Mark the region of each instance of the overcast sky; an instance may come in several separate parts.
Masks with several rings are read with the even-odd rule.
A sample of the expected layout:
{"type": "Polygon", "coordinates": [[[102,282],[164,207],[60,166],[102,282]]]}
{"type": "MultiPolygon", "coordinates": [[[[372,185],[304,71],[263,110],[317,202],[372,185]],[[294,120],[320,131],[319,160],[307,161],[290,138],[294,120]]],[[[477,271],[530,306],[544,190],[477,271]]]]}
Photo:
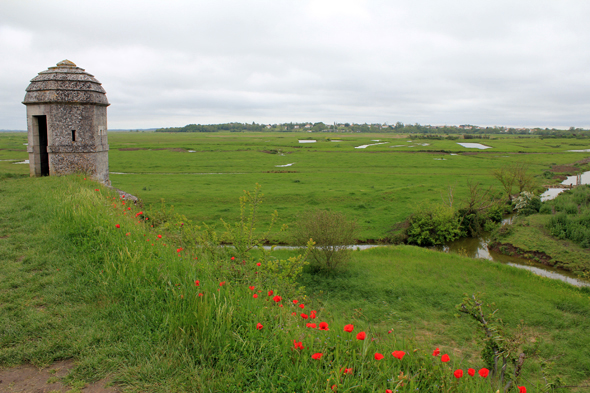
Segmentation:
{"type": "Polygon", "coordinates": [[[26,108],[21,103],[31,78],[62,60],[69,59],[96,77],[107,91],[109,129],[183,126],[192,123],[252,122],[273,123],[296,121],[325,122],[459,124],[590,128],[590,1],[586,0],[270,0],[143,0],[139,1],[119,0],[0,0],[0,129],[26,129],[26,108]]]}

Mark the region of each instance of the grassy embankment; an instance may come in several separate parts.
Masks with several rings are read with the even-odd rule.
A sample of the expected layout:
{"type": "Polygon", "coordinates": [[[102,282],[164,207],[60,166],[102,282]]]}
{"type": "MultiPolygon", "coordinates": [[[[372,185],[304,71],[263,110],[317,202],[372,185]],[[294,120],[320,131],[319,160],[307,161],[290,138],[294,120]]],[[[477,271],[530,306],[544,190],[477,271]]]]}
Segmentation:
{"type": "MultiPolygon", "coordinates": [[[[195,222],[204,222],[219,228],[220,218],[230,222],[237,219],[239,212],[234,197],[257,183],[262,185],[268,203],[261,208],[265,218],[276,208],[282,223],[293,224],[304,210],[315,208],[332,209],[358,221],[361,229],[359,241],[389,238],[395,224],[406,219],[420,202],[440,202],[448,196],[449,186],[454,188],[455,205],[467,195],[467,179],[479,182],[486,187],[492,185],[499,191],[499,184],[491,175],[491,171],[511,163],[527,163],[533,175],[540,176],[552,165],[570,164],[588,155],[583,153],[570,153],[566,150],[588,147],[585,141],[573,139],[546,139],[497,136],[493,139],[473,140],[494,147],[484,151],[462,148],[456,141],[407,139],[406,135],[384,134],[236,133],[109,133],[111,179],[114,186],[138,196],[148,205],[158,204],[162,198],[195,222]],[[376,139],[389,143],[355,150],[358,145],[377,143],[376,139]],[[319,142],[312,144],[299,144],[297,139],[314,138],[319,142]],[[276,166],[294,163],[287,167],[276,166]]],[[[0,135],[0,159],[26,159],[26,134],[0,135]]],[[[28,167],[0,161],[0,168],[11,172],[28,173],[28,167]]],[[[288,235],[274,240],[290,241],[288,235]]],[[[552,181],[539,177],[539,184],[552,181]]]]}
{"type": "MultiPolygon", "coordinates": [[[[307,305],[303,311],[291,303],[293,287],[270,272],[274,265],[271,259],[258,267],[255,259],[247,259],[245,265],[230,262],[227,249],[215,258],[185,244],[179,253],[176,249],[180,231],[176,225],[158,241],[157,231],[137,219],[138,209],[113,198],[108,191],[78,177],[31,179],[2,179],[0,186],[0,253],[3,264],[0,282],[0,366],[23,363],[46,364],[58,359],[76,358],[78,366],[68,378],[75,388],[106,374],[130,391],[330,391],[334,383],[339,391],[384,392],[386,387],[400,391],[491,391],[487,381],[480,378],[456,380],[452,375],[454,368],[482,367],[477,355],[472,321],[454,318],[454,305],[459,303],[464,292],[484,291],[487,301],[495,301],[507,325],[512,329],[522,319],[539,344],[539,354],[555,362],[554,372],[572,385],[590,377],[590,344],[587,333],[590,322],[589,292],[544,279],[504,266],[405,246],[358,252],[348,272],[332,276],[304,275],[301,282],[308,286],[308,296],[297,297],[307,305]],[[329,322],[330,331],[307,328],[299,313],[317,309],[317,320],[329,322]],[[341,330],[347,322],[368,333],[367,340],[359,341],[341,330]],[[435,346],[452,356],[450,363],[442,363],[430,353],[435,346]],[[279,308],[266,293],[271,289],[283,297],[279,308]],[[403,387],[397,383],[400,370],[413,377],[403,387]],[[401,362],[389,355],[394,349],[408,352],[401,362]],[[353,367],[353,374],[340,375],[340,367],[353,367]],[[305,349],[293,349],[293,340],[301,341],[305,349]],[[387,356],[379,362],[372,357],[376,351],[387,356]],[[324,353],[320,360],[310,359],[313,353],[324,353]],[[247,286],[255,286],[259,299],[247,286]]],[[[536,392],[541,381],[538,358],[527,359],[520,384],[536,392]]]]}

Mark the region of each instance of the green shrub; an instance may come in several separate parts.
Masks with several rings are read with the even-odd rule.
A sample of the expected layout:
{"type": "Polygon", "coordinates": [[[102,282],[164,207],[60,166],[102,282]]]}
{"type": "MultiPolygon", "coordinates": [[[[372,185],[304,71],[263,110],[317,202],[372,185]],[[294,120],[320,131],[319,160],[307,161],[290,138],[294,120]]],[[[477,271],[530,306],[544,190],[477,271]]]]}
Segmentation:
{"type": "Polygon", "coordinates": [[[333,270],[350,259],[350,255],[352,250],[348,247],[356,242],[358,232],[358,228],[355,221],[348,220],[345,215],[341,213],[322,210],[316,210],[305,213],[297,223],[292,233],[295,243],[300,246],[305,246],[312,239],[315,245],[310,254],[312,259],[312,267],[323,270],[333,270]]]}
{"type": "Polygon", "coordinates": [[[408,237],[408,243],[423,246],[442,244],[456,239],[460,237],[462,233],[460,220],[454,213],[453,209],[445,205],[423,204],[417,210],[408,220],[409,227],[405,230],[408,237]]]}

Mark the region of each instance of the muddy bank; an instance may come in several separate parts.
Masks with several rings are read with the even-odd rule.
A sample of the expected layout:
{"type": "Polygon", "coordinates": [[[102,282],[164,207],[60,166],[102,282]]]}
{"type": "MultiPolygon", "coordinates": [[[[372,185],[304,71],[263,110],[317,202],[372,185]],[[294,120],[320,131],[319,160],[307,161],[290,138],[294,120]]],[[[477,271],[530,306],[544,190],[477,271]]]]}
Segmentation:
{"type": "MultiPolygon", "coordinates": [[[[542,252],[525,250],[517,247],[511,244],[507,243],[491,242],[488,247],[492,251],[506,255],[519,257],[524,259],[533,260],[546,266],[553,267],[557,267],[560,263],[552,258],[552,257],[542,252]]],[[[564,270],[572,271],[560,266],[559,266],[564,270]]]]}

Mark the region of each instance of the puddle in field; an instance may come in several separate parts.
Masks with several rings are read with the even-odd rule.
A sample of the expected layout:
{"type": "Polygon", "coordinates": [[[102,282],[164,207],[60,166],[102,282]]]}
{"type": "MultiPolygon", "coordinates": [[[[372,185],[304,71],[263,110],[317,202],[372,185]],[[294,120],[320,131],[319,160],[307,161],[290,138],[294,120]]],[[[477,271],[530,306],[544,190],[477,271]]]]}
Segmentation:
{"type": "MultiPolygon", "coordinates": [[[[590,170],[581,174],[579,183],[577,176],[568,176],[566,180],[565,180],[560,184],[564,185],[569,185],[574,186],[580,184],[590,184],[590,170]]],[[[540,195],[541,201],[551,200],[557,197],[559,194],[568,189],[558,188],[549,188],[544,193],[540,195]]]]}
{"type": "Polygon", "coordinates": [[[388,142],[382,142],[380,143],[368,144],[354,147],[357,149],[362,149],[366,148],[370,146],[380,145],[390,143],[388,142]]]}
{"type": "Polygon", "coordinates": [[[590,149],[583,149],[581,150],[567,150],[567,152],[590,152],[590,149]]]}
{"type": "Polygon", "coordinates": [[[193,153],[197,151],[192,150],[188,150],[189,153],[193,153]]]}
{"type": "Polygon", "coordinates": [[[289,167],[295,164],[293,163],[288,163],[290,164],[280,165],[275,165],[275,167],[289,167]]]}
{"type": "Polygon", "coordinates": [[[316,140],[298,140],[299,143],[316,143],[316,140]]]}
{"type": "Polygon", "coordinates": [[[488,149],[493,147],[488,146],[478,143],[456,143],[466,148],[484,149],[488,149]]]}

